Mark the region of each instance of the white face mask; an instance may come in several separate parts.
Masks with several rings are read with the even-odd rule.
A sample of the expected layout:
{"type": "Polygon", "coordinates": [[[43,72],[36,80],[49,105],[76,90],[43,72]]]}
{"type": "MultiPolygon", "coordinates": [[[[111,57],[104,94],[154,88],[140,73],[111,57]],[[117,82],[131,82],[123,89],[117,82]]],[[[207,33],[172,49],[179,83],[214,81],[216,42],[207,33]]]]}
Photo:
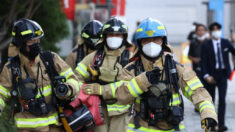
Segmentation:
{"type": "Polygon", "coordinates": [[[222,33],[220,30],[216,30],[218,31],[213,31],[212,34],[213,37],[218,39],[219,38],[221,37],[222,33]]]}
{"type": "Polygon", "coordinates": [[[107,44],[110,49],[116,49],[120,47],[122,43],[123,39],[124,38],[118,37],[108,37],[106,40],[107,44]]]}
{"type": "Polygon", "coordinates": [[[207,38],[207,34],[202,35],[204,36],[197,36],[197,39],[201,41],[206,39],[207,38]]]}
{"type": "Polygon", "coordinates": [[[153,58],[157,57],[160,53],[162,49],[161,45],[158,44],[153,42],[151,42],[149,43],[144,45],[142,49],[145,55],[149,57],[153,58]]]}
{"type": "Polygon", "coordinates": [[[207,32],[205,35],[205,36],[207,39],[210,38],[210,34],[207,32]]]}

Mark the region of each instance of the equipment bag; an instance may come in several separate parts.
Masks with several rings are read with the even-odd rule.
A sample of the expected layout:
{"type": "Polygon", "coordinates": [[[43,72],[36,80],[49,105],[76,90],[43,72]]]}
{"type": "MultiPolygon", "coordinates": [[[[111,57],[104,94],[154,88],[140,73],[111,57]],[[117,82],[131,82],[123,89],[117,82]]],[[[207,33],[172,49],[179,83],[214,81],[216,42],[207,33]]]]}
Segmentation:
{"type": "MultiPolygon", "coordinates": [[[[76,107],[78,108],[72,110],[72,114],[71,111],[65,111],[65,116],[67,120],[68,124],[72,130],[73,131],[86,131],[91,129],[95,127],[95,122],[92,115],[86,105],[85,105],[81,103],[80,107],[76,107]]],[[[71,107],[70,110],[72,109],[71,107]]]]}

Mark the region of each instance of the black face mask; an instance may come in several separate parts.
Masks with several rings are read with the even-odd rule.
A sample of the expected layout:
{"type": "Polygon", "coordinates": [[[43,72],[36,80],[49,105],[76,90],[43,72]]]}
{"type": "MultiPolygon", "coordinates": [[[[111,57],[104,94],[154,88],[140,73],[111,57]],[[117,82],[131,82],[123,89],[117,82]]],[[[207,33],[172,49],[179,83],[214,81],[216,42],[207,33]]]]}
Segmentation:
{"type": "Polygon", "coordinates": [[[26,47],[24,46],[21,50],[22,53],[31,60],[35,59],[36,56],[41,52],[40,43],[35,43],[29,46],[29,52],[26,51],[26,47]]]}

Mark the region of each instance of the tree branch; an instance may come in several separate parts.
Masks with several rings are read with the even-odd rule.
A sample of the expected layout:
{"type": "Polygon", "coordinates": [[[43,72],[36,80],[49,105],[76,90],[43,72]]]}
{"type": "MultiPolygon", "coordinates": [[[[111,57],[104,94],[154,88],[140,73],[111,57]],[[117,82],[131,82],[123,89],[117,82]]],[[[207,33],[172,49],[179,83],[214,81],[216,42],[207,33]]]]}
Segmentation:
{"type": "Polygon", "coordinates": [[[31,18],[33,17],[35,13],[39,8],[42,4],[42,1],[40,1],[34,8],[31,12],[30,16],[28,17],[31,18]]]}
{"type": "Polygon", "coordinates": [[[34,6],[34,0],[31,0],[28,8],[25,15],[25,18],[29,18],[30,15],[34,6]]]}
{"type": "Polygon", "coordinates": [[[10,19],[11,21],[13,14],[15,11],[18,0],[14,0],[12,4],[9,12],[6,18],[3,23],[1,28],[0,29],[1,34],[0,35],[0,41],[3,40],[3,39],[7,33],[9,26],[10,21],[11,23],[10,19]]]}
{"type": "MultiPolygon", "coordinates": [[[[13,22],[16,18],[18,14],[19,14],[21,10],[17,8],[15,8],[19,6],[18,0],[14,0],[12,4],[9,12],[6,17],[6,18],[2,24],[2,26],[0,28],[0,33],[1,31],[0,38],[0,43],[5,37],[5,36],[8,32],[9,27],[11,26],[13,22]]],[[[22,4],[22,8],[24,8],[28,5],[31,0],[28,0],[22,4]]],[[[1,46],[1,42],[0,44],[1,46]]]]}

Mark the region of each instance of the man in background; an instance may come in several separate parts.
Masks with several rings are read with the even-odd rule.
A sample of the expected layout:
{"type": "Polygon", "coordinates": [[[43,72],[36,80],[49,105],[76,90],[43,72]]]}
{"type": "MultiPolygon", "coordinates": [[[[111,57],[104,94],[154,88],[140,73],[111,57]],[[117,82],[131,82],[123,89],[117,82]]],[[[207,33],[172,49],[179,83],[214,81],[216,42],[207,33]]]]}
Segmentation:
{"type": "Polygon", "coordinates": [[[212,38],[207,41],[202,45],[201,58],[200,64],[201,64],[203,78],[205,79],[206,83],[205,82],[205,87],[208,91],[212,97],[214,103],[215,99],[215,87],[217,87],[218,88],[219,98],[218,117],[219,121],[219,131],[222,132],[227,130],[228,129],[226,125],[225,124],[225,113],[226,103],[225,101],[227,89],[227,77],[228,79],[231,73],[231,70],[229,62],[229,52],[231,52],[234,56],[235,54],[235,49],[231,43],[226,39],[222,38],[222,33],[221,29],[222,27],[219,23],[215,22],[209,26],[209,28],[212,38]]]}

